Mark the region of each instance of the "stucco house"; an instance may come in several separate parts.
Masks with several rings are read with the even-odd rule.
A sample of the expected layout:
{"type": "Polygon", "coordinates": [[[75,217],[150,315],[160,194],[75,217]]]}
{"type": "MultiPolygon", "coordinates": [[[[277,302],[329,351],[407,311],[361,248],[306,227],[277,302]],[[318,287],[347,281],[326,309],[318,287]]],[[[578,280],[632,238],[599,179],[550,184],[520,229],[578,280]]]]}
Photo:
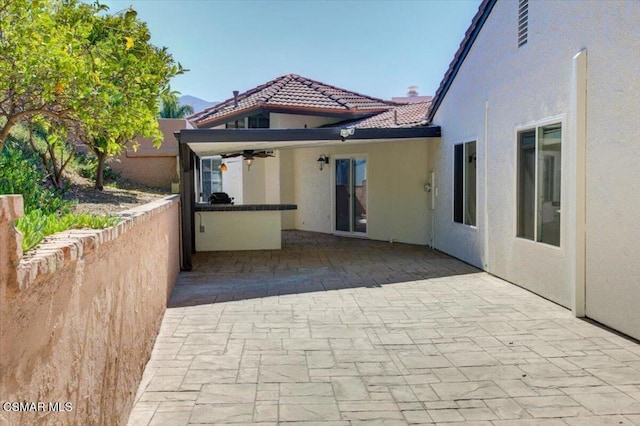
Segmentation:
{"type": "MultiPolygon", "coordinates": [[[[235,199],[235,204],[290,204],[298,206],[296,210],[282,211],[281,228],[340,234],[417,244],[429,244],[428,226],[423,220],[432,206],[424,185],[429,181],[430,162],[427,154],[428,144],[437,140],[439,128],[424,125],[429,102],[399,103],[370,97],[290,73],[244,92],[189,118],[196,129],[180,131],[179,137],[183,151],[183,193],[193,196],[184,206],[206,202],[211,189],[226,192],[235,199]],[[227,171],[219,171],[223,163],[227,171]]],[[[192,209],[184,214],[195,221],[185,229],[185,236],[193,235],[191,244],[195,250],[208,228],[198,211],[195,216],[192,209]]]]}
{"type": "Polygon", "coordinates": [[[573,310],[576,316],[584,316],[640,339],[640,180],[640,125],[640,4],[636,1],[600,1],[561,2],[483,0],[435,96],[430,102],[400,103],[372,98],[295,75],[284,76],[236,96],[191,118],[196,129],[179,131],[182,173],[183,219],[183,267],[189,268],[196,237],[194,206],[200,201],[202,160],[217,155],[239,155],[217,160],[226,165],[219,188],[232,194],[242,204],[296,204],[296,210],[282,212],[281,228],[350,235],[380,240],[429,245],[573,310]]]}
{"type": "Polygon", "coordinates": [[[442,138],[430,147],[439,189],[433,224],[434,247],[573,310],[577,316],[585,316],[640,339],[640,148],[640,3],[636,1],[483,1],[434,98],[428,117],[428,123],[442,127],[442,138]]]}

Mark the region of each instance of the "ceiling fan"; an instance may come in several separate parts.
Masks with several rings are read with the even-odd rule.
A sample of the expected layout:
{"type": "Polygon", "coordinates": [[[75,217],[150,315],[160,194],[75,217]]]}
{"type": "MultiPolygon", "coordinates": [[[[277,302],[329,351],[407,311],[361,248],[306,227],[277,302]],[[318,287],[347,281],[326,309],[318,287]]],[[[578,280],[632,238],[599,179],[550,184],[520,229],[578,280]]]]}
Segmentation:
{"type": "Polygon", "coordinates": [[[264,150],[260,151],[250,150],[243,150],[242,152],[226,153],[221,154],[222,159],[231,158],[242,156],[246,165],[247,165],[249,171],[254,159],[255,158],[260,158],[275,157],[274,152],[272,151],[268,151],[264,150]]]}
{"type": "Polygon", "coordinates": [[[264,150],[260,151],[248,150],[244,150],[241,152],[225,153],[221,154],[222,159],[228,158],[232,158],[242,156],[245,160],[249,158],[262,158],[273,157],[275,156],[273,151],[266,151],[264,150]]]}

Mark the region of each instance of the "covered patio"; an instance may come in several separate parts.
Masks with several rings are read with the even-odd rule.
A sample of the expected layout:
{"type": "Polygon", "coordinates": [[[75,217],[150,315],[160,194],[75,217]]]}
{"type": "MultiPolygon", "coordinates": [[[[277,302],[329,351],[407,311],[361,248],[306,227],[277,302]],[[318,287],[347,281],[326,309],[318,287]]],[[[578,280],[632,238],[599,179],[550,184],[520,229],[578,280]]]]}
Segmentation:
{"type": "Polygon", "coordinates": [[[573,316],[568,310],[455,259],[422,246],[357,239],[299,231],[284,231],[282,250],[194,253],[193,270],[180,274],[128,423],[132,425],[317,422],[333,425],[346,425],[372,422],[390,424],[427,424],[465,421],[480,425],[547,424],[640,424],[640,344],[573,316]]]}
{"type": "MultiPolygon", "coordinates": [[[[198,166],[202,158],[230,155],[252,161],[245,166],[240,162],[240,175],[228,179],[241,181],[241,201],[227,210],[245,209],[260,210],[289,206],[291,212],[283,212],[278,227],[329,233],[339,233],[385,241],[391,240],[423,245],[428,244],[430,237],[431,212],[435,206],[432,189],[435,185],[428,151],[441,135],[438,127],[358,128],[323,127],[296,129],[184,129],[175,134],[180,146],[182,258],[182,270],[192,270],[192,255],[200,250],[198,242],[211,237],[205,234],[205,221],[199,215],[209,209],[202,195],[198,166]],[[354,221],[356,212],[349,210],[349,199],[356,199],[365,205],[366,231],[344,228],[339,217],[338,206],[354,221]],[[319,157],[325,159],[327,167],[318,168],[319,157]],[[357,172],[351,163],[361,165],[357,172]],[[258,153],[262,156],[255,161],[253,155],[258,153]]],[[[227,238],[217,238],[228,242],[234,238],[241,239],[247,234],[242,227],[227,238]]],[[[252,220],[242,219],[248,227],[252,220]]]]}

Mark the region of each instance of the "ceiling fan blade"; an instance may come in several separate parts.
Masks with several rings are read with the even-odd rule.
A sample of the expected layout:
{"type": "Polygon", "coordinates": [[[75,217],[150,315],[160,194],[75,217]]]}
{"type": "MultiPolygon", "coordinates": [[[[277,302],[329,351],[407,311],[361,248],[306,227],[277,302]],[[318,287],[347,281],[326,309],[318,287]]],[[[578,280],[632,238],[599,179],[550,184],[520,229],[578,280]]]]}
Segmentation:
{"type": "Polygon", "coordinates": [[[222,159],[231,158],[237,157],[243,154],[241,153],[230,153],[228,154],[221,154],[222,159]]]}

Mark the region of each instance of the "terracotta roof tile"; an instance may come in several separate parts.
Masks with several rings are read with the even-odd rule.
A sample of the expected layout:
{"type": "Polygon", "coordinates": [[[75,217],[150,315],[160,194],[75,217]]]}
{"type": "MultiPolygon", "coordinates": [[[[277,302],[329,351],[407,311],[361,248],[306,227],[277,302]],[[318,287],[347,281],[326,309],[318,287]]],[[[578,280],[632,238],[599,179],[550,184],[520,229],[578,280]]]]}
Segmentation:
{"type": "Polygon", "coordinates": [[[364,119],[351,122],[344,127],[363,128],[391,128],[414,127],[427,124],[427,114],[431,101],[419,102],[396,106],[389,110],[364,119]]]}
{"type": "Polygon", "coordinates": [[[342,112],[346,113],[367,112],[376,113],[398,104],[393,102],[367,96],[293,74],[288,74],[239,94],[237,98],[237,107],[233,97],[187,118],[198,127],[204,125],[224,122],[225,118],[234,116],[255,108],[264,107],[283,107],[292,109],[301,108],[310,108],[318,110],[325,109],[329,112],[342,112]]]}

